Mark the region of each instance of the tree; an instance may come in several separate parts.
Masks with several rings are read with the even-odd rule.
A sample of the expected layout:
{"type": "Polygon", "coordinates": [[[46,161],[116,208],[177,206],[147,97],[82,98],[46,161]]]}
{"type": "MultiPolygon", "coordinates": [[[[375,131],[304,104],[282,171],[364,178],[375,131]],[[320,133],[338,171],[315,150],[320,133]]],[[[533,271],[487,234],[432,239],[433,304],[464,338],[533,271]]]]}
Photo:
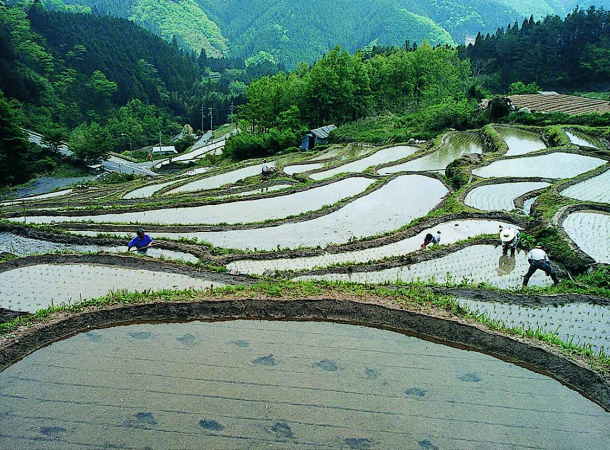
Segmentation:
{"type": "Polygon", "coordinates": [[[88,163],[95,163],[107,157],[108,153],[113,149],[113,142],[112,137],[105,128],[93,121],[90,125],[84,124],[76,128],[72,133],[69,140],[69,145],[72,151],[75,153],[76,157],[88,163]]]}
{"type": "Polygon", "coordinates": [[[32,168],[29,163],[30,157],[30,147],[25,135],[21,128],[19,127],[18,114],[5,98],[1,90],[0,92],[0,185],[9,186],[21,183],[27,180],[32,172],[32,168]]]}
{"type": "Polygon", "coordinates": [[[540,86],[537,85],[537,83],[531,83],[527,84],[520,81],[512,83],[509,87],[509,95],[537,94],[540,90],[540,86]]]}
{"type": "Polygon", "coordinates": [[[68,133],[66,129],[62,127],[54,125],[51,125],[42,130],[43,137],[42,142],[43,147],[48,147],[52,152],[57,152],[64,143],[68,136],[68,133]]]}

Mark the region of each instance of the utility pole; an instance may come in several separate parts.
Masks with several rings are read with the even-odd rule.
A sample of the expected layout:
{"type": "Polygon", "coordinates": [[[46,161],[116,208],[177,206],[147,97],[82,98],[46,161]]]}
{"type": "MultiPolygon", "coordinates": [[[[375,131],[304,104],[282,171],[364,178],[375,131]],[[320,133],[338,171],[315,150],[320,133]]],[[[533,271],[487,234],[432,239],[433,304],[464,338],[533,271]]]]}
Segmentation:
{"type": "Polygon", "coordinates": [[[231,102],[230,109],[230,122],[233,127],[234,117],[234,112],[235,106],[233,102],[231,102]]]}
{"type": "Polygon", "coordinates": [[[213,107],[209,107],[210,121],[210,131],[214,130],[213,129],[213,112],[214,108],[213,107]]]}
{"type": "Polygon", "coordinates": [[[205,108],[203,104],[201,106],[201,131],[203,135],[204,133],[204,108],[205,108]]]}

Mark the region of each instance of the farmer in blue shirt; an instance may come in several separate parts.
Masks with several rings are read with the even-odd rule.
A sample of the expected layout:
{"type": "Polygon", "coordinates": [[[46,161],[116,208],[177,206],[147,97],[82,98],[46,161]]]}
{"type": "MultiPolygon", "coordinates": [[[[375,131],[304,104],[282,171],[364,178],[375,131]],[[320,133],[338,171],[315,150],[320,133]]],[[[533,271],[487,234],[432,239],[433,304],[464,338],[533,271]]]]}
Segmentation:
{"type": "Polygon", "coordinates": [[[146,254],[149,248],[154,245],[153,239],[149,235],[145,234],[144,229],[138,229],[137,236],[130,241],[128,245],[128,251],[132,251],[131,250],[134,246],[138,252],[138,253],[142,254],[146,254]]]}

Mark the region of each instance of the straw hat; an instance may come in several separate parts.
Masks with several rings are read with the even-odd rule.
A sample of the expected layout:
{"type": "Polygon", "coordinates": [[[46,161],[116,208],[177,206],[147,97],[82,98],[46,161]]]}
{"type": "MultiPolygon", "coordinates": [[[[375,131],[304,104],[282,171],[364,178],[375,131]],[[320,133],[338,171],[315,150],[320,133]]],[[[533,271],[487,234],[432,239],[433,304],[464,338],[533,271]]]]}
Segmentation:
{"type": "Polygon", "coordinates": [[[502,230],[500,235],[501,239],[501,241],[505,243],[510,242],[516,237],[516,233],[514,229],[510,228],[507,228],[502,230]]]}

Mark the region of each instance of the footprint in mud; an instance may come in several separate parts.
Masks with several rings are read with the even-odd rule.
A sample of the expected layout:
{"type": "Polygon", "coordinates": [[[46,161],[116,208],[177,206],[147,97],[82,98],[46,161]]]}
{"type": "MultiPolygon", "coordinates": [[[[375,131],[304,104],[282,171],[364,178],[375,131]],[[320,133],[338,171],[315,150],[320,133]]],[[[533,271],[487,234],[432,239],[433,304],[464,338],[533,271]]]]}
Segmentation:
{"type": "Polygon", "coordinates": [[[190,334],[185,334],[184,336],[176,337],[176,340],[181,343],[187,346],[193,346],[197,340],[198,339],[194,336],[190,334]]]}
{"type": "Polygon", "coordinates": [[[379,371],[376,369],[370,368],[366,368],[365,371],[365,376],[369,379],[375,379],[379,377],[379,371]]]}
{"type": "Polygon", "coordinates": [[[199,421],[199,426],[204,429],[210,431],[220,431],[224,430],[224,426],[218,422],[214,420],[205,420],[205,419],[199,421]]]}
{"type": "Polygon", "coordinates": [[[137,421],[144,424],[151,425],[157,425],[158,423],[154,417],[155,416],[151,413],[145,412],[140,412],[135,415],[137,421]]]}
{"type": "Polygon", "coordinates": [[[270,355],[260,357],[253,360],[252,363],[257,365],[268,366],[275,366],[279,364],[279,362],[274,358],[273,354],[268,354],[270,355]]]}
{"type": "Polygon", "coordinates": [[[294,438],[294,434],[291,429],[289,425],[283,422],[278,422],[271,426],[267,431],[276,435],[277,438],[290,439],[294,438]]]}
{"type": "Polygon", "coordinates": [[[53,426],[51,427],[41,427],[39,431],[40,431],[40,433],[52,439],[59,439],[63,433],[64,433],[68,430],[64,429],[66,428],[53,426]]]}
{"type": "Polygon", "coordinates": [[[415,387],[408,389],[404,391],[405,396],[408,398],[422,398],[426,396],[427,392],[427,390],[422,389],[415,387]]]}
{"type": "Polygon", "coordinates": [[[473,373],[468,373],[458,377],[461,381],[468,382],[479,382],[482,380],[481,379],[477,374],[473,373]]]}
{"type": "Polygon", "coordinates": [[[129,337],[134,338],[132,339],[144,340],[149,339],[152,337],[152,333],[150,332],[132,332],[128,333],[129,337]]]}
{"type": "Polygon", "coordinates": [[[338,367],[335,361],[329,360],[323,360],[313,364],[314,367],[317,367],[325,371],[334,372],[338,370],[338,367]]]}
{"type": "Polygon", "coordinates": [[[237,340],[229,342],[239,347],[240,348],[247,348],[251,345],[250,344],[248,341],[242,340],[237,340]]]}
{"type": "Polygon", "coordinates": [[[370,440],[365,438],[347,438],[343,441],[349,448],[357,450],[364,450],[371,449],[374,443],[370,440]]]}
{"type": "Polygon", "coordinates": [[[438,447],[431,442],[431,441],[426,439],[426,440],[419,441],[418,444],[421,449],[432,450],[439,450],[439,447],[438,447]]]}
{"type": "Polygon", "coordinates": [[[87,332],[89,333],[85,333],[85,336],[90,342],[97,343],[101,341],[103,339],[101,334],[92,332],[87,332]]]}

